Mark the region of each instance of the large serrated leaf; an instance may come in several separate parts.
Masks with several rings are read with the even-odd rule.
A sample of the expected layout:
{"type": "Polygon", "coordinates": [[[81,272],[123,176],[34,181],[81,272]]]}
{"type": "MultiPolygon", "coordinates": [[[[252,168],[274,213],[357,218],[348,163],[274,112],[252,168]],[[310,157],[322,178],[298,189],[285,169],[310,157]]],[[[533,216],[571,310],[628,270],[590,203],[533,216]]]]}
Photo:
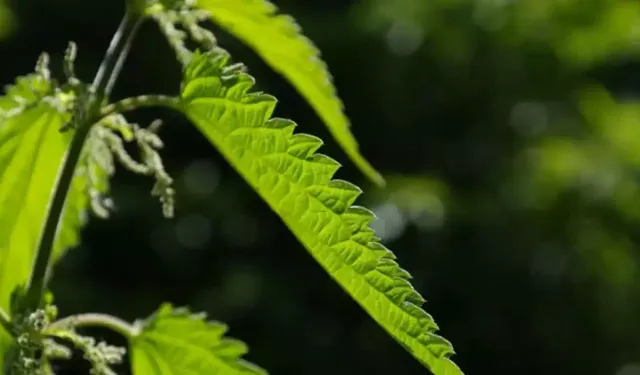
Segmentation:
{"type": "Polygon", "coordinates": [[[175,309],[166,303],[150,318],[142,324],[142,332],[131,341],[133,375],[193,375],[197,374],[218,375],[266,375],[266,371],[239,358],[248,351],[245,344],[236,340],[223,337],[227,330],[226,325],[216,322],[205,321],[205,315],[195,315],[184,309],[175,309]]]}
{"type": "MultiPolygon", "coordinates": [[[[38,101],[51,90],[49,82],[41,76],[29,75],[18,79],[16,84],[8,89],[6,95],[0,98],[0,307],[6,311],[10,310],[10,295],[16,287],[28,281],[41,233],[44,228],[47,210],[54,192],[54,188],[72,133],[60,133],[60,129],[69,119],[70,115],[47,102],[38,101]]],[[[85,221],[85,214],[88,202],[86,191],[87,180],[84,176],[77,174],[69,191],[54,246],[53,260],[58,259],[66,249],[77,245],[79,238],[79,230],[85,221]]],[[[0,359],[11,342],[6,332],[0,329],[0,359]]],[[[69,100],[59,96],[57,100],[69,100]]]]}
{"type": "Polygon", "coordinates": [[[319,51],[310,40],[302,34],[300,26],[289,16],[277,13],[277,7],[266,0],[198,0],[196,6],[209,11],[214,22],[218,24],[252,48],[276,71],[283,75],[306,99],[322,119],[332,134],[352,160],[367,177],[377,184],[384,185],[383,178],[360,153],[358,144],[350,130],[350,122],[343,110],[343,105],[337,94],[330,74],[325,63],[321,60],[319,51]]]}
{"type": "Polygon", "coordinates": [[[283,220],[299,240],[336,281],[388,332],[436,375],[460,375],[461,371],[449,358],[454,352],[450,343],[435,333],[437,326],[430,315],[419,307],[424,301],[409,283],[409,274],[398,266],[392,253],[381,244],[368,226],[375,216],[366,209],[352,205],[361,191],[349,182],[331,179],[341,165],[329,157],[314,152],[323,144],[318,138],[302,134],[293,134],[295,124],[288,120],[271,118],[276,102],[276,98],[260,93],[247,93],[254,83],[252,76],[242,73],[228,73],[225,69],[229,56],[223,51],[214,51],[204,54],[196,54],[186,70],[181,97],[185,113],[283,220]]]}

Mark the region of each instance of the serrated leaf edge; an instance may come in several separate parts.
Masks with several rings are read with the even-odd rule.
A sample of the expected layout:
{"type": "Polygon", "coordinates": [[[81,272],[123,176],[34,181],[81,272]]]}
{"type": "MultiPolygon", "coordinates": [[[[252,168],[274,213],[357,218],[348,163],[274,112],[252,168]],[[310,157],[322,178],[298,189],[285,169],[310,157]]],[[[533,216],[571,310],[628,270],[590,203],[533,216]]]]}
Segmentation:
{"type": "MultiPolygon", "coordinates": [[[[355,185],[333,178],[341,164],[326,156],[315,152],[322,144],[320,140],[307,135],[293,135],[295,125],[292,121],[271,117],[276,101],[274,97],[258,92],[248,92],[255,80],[246,73],[236,72],[225,76],[224,69],[229,60],[229,55],[222,48],[204,54],[196,53],[185,71],[182,99],[188,116],[198,125],[200,120],[207,124],[208,113],[200,113],[192,107],[198,104],[213,104],[231,100],[246,106],[266,106],[263,110],[264,121],[259,125],[232,129],[226,136],[250,136],[261,132],[282,131],[287,133],[292,150],[287,145],[287,153],[283,156],[314,164],[317,169],[313,176],[298,175],[299,181],[288,180],[293,184],[304,185],[308,196],[328,209],[334,216],[339,218],[339,225],[332,228],[329,219],[314,229],[316,243],[327,247],[331,252],[331,260],[320,259],[310,243],[303,239],[303,233],[296,232],[295,224],[287,220],[287,215],[296,210],[296,202],[271,202],[262,190],[264,186],[277,186],[277,182],[263,180],[271,177],[266,173],[258,176],[256,181],[247,180],[285,221],[303,244],[339,283],[397,340],[437,375],[463,373],[448,359],[455,352],[448,341],[434,333],[438,328],[432,317],[419,307],[425,301],[409,282],[410,275],[395,262],[395,255],[382,245],[368,225],[376,218],[370,210],[352,204],[362,192],[355,185]],[[340,282],[340,274],[346,273],[359,284],[364,276],[365,282],[388,300],[387,316],[381,316],[375,309],[382,302],[357,295],[356,288],[340,282]],[[375,257],[373,261],[357,262],[364,254],[375,257]],[[302,147],[296,137],[304,138],[309,147],[302,147]],[[350,229],[347,237],[344,233],[334,234],[346,227],[350,229]],[[391,282],[391,287],[378,281],[379,277],[391,282]],[[219,98],[220,90],[226,90],[225,97],[219,98]],[[215,90],[207,98],[206,89],[215,90]]],[[[276,176],[284,176],[284,172],[274,163],[269,168],[276,172],[276,176]]],[[[225,126],[225,121],[220,120],[215,127],[225,126]]],[[[252,150],[240,149],[232,152],[244,153],[252,150]]],[[[269,159],[269,154],[254,157],[269,159]]],[[[233,115],[223,113],[222,118],[233,115]]],[[[250,172],[241,170],[242,174],[250,172]]]]}

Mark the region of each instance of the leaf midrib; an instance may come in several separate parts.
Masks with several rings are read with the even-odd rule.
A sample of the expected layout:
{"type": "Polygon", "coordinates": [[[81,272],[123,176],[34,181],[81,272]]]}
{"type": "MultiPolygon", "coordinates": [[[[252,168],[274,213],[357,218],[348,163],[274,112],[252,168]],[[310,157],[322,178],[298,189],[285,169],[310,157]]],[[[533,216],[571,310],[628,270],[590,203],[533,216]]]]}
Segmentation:
{"type": "MultiPolygon", "coordinates": [[[[363,280],[369,288],[373,289],[379,294],[383,295],[389,303],[388,305],[402,312],[402,315],[414,320],[416,325],[421,326],[419,320],[404,310],[393,301],[383,292],[379,290],[364,277],[365,275],[356,271],[344,261],[344,259],[331,247],[348,241],[355,242],[359,246],[363,246],[350,238],[338,242],[332,245],[328,245],[318,239],[320,238],[315,232],[304,229],[304,232],[310,233],[317,239],[317,243],[324,248],[327,248],[332,256],[340,261],[341,267],[337,269],[333,270],[333,272],[337,273],[344,269],[346,269],[358,278],[363,280]]],[[[317,202],[333,215],[339,217],[341,224],[350,231],[341,216],[328,209],[322,202],[312,195],[302,189],[286,175],[280,173],[267,159],[266,166],[280,176],[281,176],[289,181],[290,185],[295,187],[297,191],[300,191],[311,199],[317,202]]],[[[387,329],[393,331],[399,331],[404,333],[410,338],[418,342],[420,347],[424,345],[416,338],[408,332],[402,329],[389,325],[385,320],[373,317],[377,321],[387,329]]],[[[318,250],[309,249],[309,251],[319,263],[324,264],[326,262],[318,257],[315,253],[318,250]]],[[[257,155],[249,149],[245,149],[245,151],[253,155],[257,161],[264,159],[261,155],[257,155]]],[[[261,192],[263,191],[257,183],[253,181],[250,181],[256,191],[261,192]]],[[[356,297],[356,301],[362,305],[369,312],[373,307],[371,309],[359,300],[356,297]]],[[[368,272],[379,272],[383,277],[388,277],[375,268],[368,272]]],[[[348,282],[342,282],[342,279],[340,283],[344,288],[347,288],[348,282]]],[[[199,117],[205,120],[205,124],[210,121],[199,113],[199,117]]],[[[299,228],[297,223],[290,223],[291,227],[295,228],[299,228]]],[[[284,154],[295,157],[285,152],[277,152],[271,154],[284,154]]],[[[230,133],[225,136],[224,133],[221,142],[224,142],[225,138],[230,135],[230,133]]],[[[229,99],[227,100],[237,104],[243,104],[229,99]]],[[[196,110],[194,111],[189,111],[186,113],[201,112],[196,110]]],[[[306,248],[307,246],[304,242],[300,241],[306,248]]],[[[290,222],[290,220],[282,218],[287,222],[290,222]]],[[[210,128],[217,132],[214,127],[210,128]]],[[[368,252],[373,250],[367,248],[368,252]]],[[[269,198],[267,202],[272,201],[269,198]]],[[[352,293],[357,294],[354,290],[352,293]]],[[[275,210],[275,206],[271,208],[275,210]]],[[[345,278],[345,280],[349,280],[349,278],[345,278]]],[[[368,295],[365,299],[369,299],[368,295]]],[[[223,100],[226,98],[219,98],[223,100]]],[[[333,275],[332,272],[329,273],[333,275]]]]}

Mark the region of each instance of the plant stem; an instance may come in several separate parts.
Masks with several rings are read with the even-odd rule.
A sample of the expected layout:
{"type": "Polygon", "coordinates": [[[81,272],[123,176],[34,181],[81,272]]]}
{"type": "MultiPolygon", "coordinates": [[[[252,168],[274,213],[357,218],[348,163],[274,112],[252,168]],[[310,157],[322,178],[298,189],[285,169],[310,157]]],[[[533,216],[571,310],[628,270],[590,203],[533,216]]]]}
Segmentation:
{"type": "Polygon", "coordinates": [[[105,56],[104,60],[99,68],[92,85],[95,91],[95,95],[94,106],[99,106],[105,98],[109,96],[115,81],[119,75],[130,48],[133,40],[144,18],[144,10],[137,9],[132,5],[129,5],[118,29],[113,37],[105,56]]]}
{"type": "Polygon", "coordinates": [[[119,318],[107,314],[97,313],[85,313],[83,314],[73,315],[59,320],[51,324],[45,329],[45,333],[49,332],[53,333],[57,330],[67,330],[70,328],[91,327],[105,327],[129,339],[133,338],[139,334],[139,328],[119,318]]]}
{"type": "Polygon", "coordinates": [[[138,9],[130,5],[117,31],[114,36],[92,85],[92,94],[81,118],[75,126],[75,130],[70,147],[64,158],[62,170],[58,177],[53,198],[48,209],[46,221],[37,251],[23,310],[32,311],[40,307],[45,287],[48,270],[60,219],[63,212],[68,191],[73,180],[76,167],[81,156],[85,141],[102,103],[108,96],[113,85],[119,74],[124,60],[129,50],[131,42],[144,18],[144,9],[138,9]]]}
{"type": "Polygon", "coordinates": [[[103,107],[100,111],[100,117],[102,118],[115,113],[127,112],[141,108],[150,107],[166,107],[180,110],[179,109],[180,105],[180,99],[176,97],[161,95],[142,95],[123,99],[103,107]]]}
{"type": "Polygon", "coordinates": [[[13,328],[13,324],[7,312],[0,308],[0,326],[2,326],[7,332],[13,336],[15,336],[15,333],[13,328]]]}

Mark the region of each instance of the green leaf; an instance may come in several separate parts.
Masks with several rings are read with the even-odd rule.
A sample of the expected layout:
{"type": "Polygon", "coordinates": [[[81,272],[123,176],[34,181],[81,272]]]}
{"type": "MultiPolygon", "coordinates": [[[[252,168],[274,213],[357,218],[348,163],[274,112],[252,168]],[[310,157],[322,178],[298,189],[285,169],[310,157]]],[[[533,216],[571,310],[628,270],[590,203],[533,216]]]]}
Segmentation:
{"type": "Polygon", "coordinates": [[[218,374],[231,375],[265,375],[266,371],[239,358],[248,351],[245,344],[239,341],[223,337],[227,330],[227,326],[218,322],[207,322],[203,314],[194,315],[185,309],[174,309],[171,305],[165,304],[156,313],[143,323],[141,333],[132,339],[131,346],[133,375],[192,375],[201,374],[214,375],[218,374]]]}
{"type": "Polygon", "coordinates": [[[198,0],[196,7],[209,11],[213,20],[253,49],[276,71],[283,75],[300,93],[310,104],[322,119],[332,134],[351,159],[366,176],[378,185],[384,185],[384,179],[359,152],[358,144],[350,130],[350,122],[343,110],[343,105],[337,94],[330,74],[325,63],[321,60],[319,51],[310,40],[303,35],[300,27],[291,16],[276,14],[277,10],[276,6],[266,0],[198,0]]]}
{"type": "MultiPolygon", "coordinates": [[[[72,133],[60,133],[60,129],[71,117],[63,108],[73,97],[61,93],[51,96],[52,88],[48,80],[38,74],[17,78],[16,85],[9,87],[5,96],[0,97],[0,208],[0,294],[0,307],[9,313],[11,293],[17,286],[28,282],[41,233],[44,228],[48,206],[53,194],[57,176],[62,166],[64,155],[69,145],[72,133]],[[48,95],[46,102],[39,100],[48,95]]],[[[81,173],[77,173],[69,191],[54,246],[53,260],[58,259],[66,249],[77,245],[79,238],[79,230],[86,220],[86,209],[88,205],[87,180],[81,173]]],[[[0,357],[11,343],[8,334],[0,329],[0,357]]]]}
{"type": "Polygon", "coordinates": [[[450,343],[435,333],[437,326],[431,316],[419,307],[425,300],[411,287],[409,274],[398,266],[392,253],[381,244],[368,225],[374,218],[373,213],[364,208],[352,205],[361,192],[359,188],[345,181],[331,179],[341,165],[332,159],[315,151],[323,144],[319,138],[304,134],[293,134],[295,124],[288,120],[271,118],[277,101],[274,97],[260,93],[247,93],[254,84],[253,78],[244,73],[226,69],[229,57],[224,51],[213,51],[205,54],[195,54],[185,73],[181,98],[185,113],[283,220],[299,240],[325,269],[370,315],[410,352],[436,375],[458,375],[463,373],[448,357],[454,353],[450,343]]]}

